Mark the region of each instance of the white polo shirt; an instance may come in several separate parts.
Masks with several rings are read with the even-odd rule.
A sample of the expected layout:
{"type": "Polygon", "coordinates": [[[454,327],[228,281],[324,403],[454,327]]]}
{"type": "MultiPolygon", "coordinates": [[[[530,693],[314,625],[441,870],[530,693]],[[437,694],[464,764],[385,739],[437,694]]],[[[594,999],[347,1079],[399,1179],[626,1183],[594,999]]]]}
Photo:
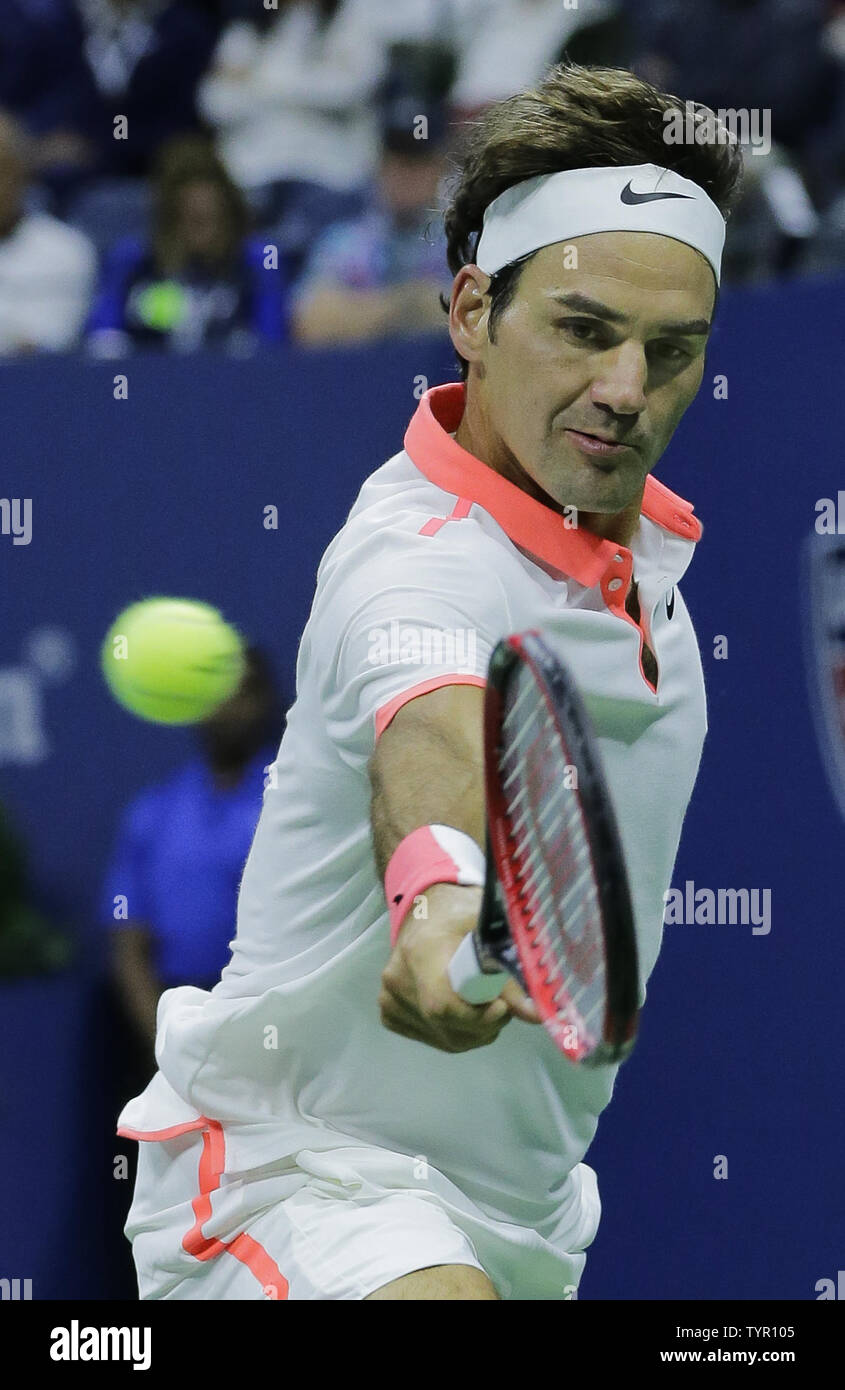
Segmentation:
{"type": "Polygon", "coordinates": [[[571,667],[595,723],[630,872],[644,993],[661,941],[663,905],[707,727],[702,671],[692,623],[677,588],[702,530],[689,504],[649,477],[640,522],[629,549],[566,525],[561,515],[528,496],[459,446],[453,437],[465,405],[462,383],[427,390],[406,432],[404,448],[366,480],[345,525],[322,556],[314,602],[297,657],[297,691],[242,880],[232,961],[211,994],[189,987],[166,991],[159,1006],[156,1052],[160,1072],[120,1116],[121,1132],[151,1137],[199,1126],[199,1115],[223,1122],[232,1169],[258,1165],[303,1148],[367,1145],[424,1157],[490,1217],[545,1230],[579,1229],[578,1184],[571,1175],[585,1153],[613,1088],[617,1068],[583,1069],[565,1059],[543,1029],[513,1020],[491,1047],[451,1055],[395,1035],[381,1025],[377,1000],[390,945],[387,910],[371,847],[367,764],[379,735],[404,702],[443,684],[463,681],[483,685],[490,652],[503,635],[537,627],[571,667]],[[628,616],[623,604],[632,574],[639,587],[642,628],[628,616]],[[644,637],[657,658],[657,688],[650,686],[640,661],[644,637]]]}

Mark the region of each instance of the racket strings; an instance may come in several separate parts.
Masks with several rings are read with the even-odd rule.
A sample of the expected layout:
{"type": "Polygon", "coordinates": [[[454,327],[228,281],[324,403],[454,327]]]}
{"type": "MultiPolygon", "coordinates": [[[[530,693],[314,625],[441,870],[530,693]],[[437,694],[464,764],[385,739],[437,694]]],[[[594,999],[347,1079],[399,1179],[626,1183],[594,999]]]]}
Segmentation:
{"type": "Polygon", "coordinates": [[[602,1032],[605,1012],[604,957],[601,910],[577,784],[572,785],[574,767],[544,697],[529,674],[524,676],[506,702],[500,758],[501,781],[516,865],[517,888],[523,913],[523,925],[538,969],[544,974],[559,1025],[572,1024],[586,1044],[592,1048],[602,1032]]]}

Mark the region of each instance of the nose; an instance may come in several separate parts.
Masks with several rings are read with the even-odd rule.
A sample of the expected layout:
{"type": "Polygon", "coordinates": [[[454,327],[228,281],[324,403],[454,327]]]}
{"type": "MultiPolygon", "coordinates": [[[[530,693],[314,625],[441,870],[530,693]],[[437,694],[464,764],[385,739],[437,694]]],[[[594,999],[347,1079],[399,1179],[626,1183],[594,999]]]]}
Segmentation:
{"type": "Polygon", "coordinates": [[[644,349],[641,344],[626,341],[602,355],[600,368],[592,384],[590,393],[592,402],[607,409],[620,416],[640,414],[646,407],[645,392],[648,368],[644,349]]]}

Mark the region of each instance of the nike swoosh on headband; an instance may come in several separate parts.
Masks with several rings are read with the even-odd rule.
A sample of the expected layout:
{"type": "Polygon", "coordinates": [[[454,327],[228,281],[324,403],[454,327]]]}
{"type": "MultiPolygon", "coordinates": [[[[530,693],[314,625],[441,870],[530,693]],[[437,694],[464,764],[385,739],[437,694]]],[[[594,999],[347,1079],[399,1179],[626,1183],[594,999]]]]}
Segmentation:
{"type": "Polygon", "coordinates": [[[690,199],[691,195],[669,192],[637,193],[633,192],[630,181],[619,195],[622,203],[632,205],[667,199],[690,199]]]}
{"type": "Polygon", "coordinates": [[[673,170],[645,162],[639,165],[591,167],[560,171],[523,180],[505,189],[484,210],[482,230],[475,248],[475,264],[488,275],[542,247],[606,232],[646,232],[671,238],[695,249],[708,260],[718,285],[726,228],[725,218],[704,188],[673,170]]]}

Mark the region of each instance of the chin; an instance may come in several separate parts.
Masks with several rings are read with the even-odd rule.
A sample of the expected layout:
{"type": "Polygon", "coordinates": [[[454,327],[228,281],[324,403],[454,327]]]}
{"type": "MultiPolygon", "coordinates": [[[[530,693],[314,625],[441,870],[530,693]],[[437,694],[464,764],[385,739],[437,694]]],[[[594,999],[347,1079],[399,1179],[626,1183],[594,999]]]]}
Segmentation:
{"type": "MultiPolygon", "coordinates": [[[[588,464],[589,477],[582,467],[567,473],[567,477],[547,493],[551,504],[559,507],[568,506],[575,507],[578,511],[615,514],[628,506],[637,494],[637,486],[631,487],[631,480],[620,478],[616,469],[611,474],[591,468],[588,464]]],[[[542,481],[539,486],[544,487],[542,481]]]]}
{"type": "Polygon", "coordinates": [[[630,506],[635,499],[641,496],[647,474],[642,471],[639,461],[605,463],[579,460],[579,464],[572,474],[571,496],[579,495],[581,500],[573,503],[582,510],[611,513],[619,512],[630,506]]]}

